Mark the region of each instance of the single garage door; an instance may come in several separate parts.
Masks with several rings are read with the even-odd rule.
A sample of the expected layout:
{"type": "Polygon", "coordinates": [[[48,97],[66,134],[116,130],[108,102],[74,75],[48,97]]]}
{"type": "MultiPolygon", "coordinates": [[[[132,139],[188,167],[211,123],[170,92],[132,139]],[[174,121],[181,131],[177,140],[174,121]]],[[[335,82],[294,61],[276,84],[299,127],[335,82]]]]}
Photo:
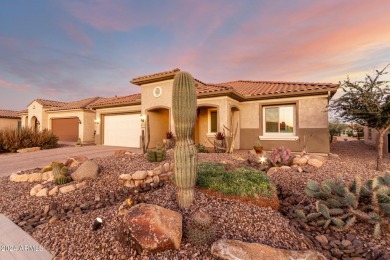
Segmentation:
{"type": "Polygon", "coordinates": [[[108,115],[104,116],[104,144],[107,145],[116,146],[133,147],[138,148],[140,147],[141,125],[140,118],[140,114],[127,114],[123,115],[108,115]]]}
{"type": "Polygon", "coordinates": [[[52,119],[52,130],[55,135],[59,138],[59,141],[66,141],[77,142],[77,141],[79,137],[79,122],[78,118],[55,118],[57,119],[52,119]]]}

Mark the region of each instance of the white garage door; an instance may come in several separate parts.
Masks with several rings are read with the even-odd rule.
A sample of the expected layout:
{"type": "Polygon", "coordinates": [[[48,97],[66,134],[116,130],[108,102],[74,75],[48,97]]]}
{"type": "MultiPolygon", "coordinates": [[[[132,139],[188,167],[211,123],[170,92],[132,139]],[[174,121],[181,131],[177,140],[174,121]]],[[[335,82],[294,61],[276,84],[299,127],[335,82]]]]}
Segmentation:
{"type": "Polygon", "coordinates": [[[110,115],[104,117],[104,144],[114,146],[135,147],[139,149],[140,145],[141,127],[140,114],[128,114],[126,115],[110,115]]]}

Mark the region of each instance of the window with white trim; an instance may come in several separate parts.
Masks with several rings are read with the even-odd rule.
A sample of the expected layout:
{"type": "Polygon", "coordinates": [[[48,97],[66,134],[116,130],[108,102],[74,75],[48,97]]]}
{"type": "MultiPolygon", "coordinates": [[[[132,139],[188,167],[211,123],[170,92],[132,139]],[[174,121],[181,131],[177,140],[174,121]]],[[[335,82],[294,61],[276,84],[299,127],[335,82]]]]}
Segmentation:
{"type": "Polygon", "coordinates": [[[218,114],[217,109],[208,109],[208,133],[215,133],[217,132],[217,128],[218,114]]]}
{"type": "Polygon", "coordinates": [[[295,105],[282,105],[278,106],[263,106],[263,139],[297,139],[295,126],[296,126],[295,105]]]}

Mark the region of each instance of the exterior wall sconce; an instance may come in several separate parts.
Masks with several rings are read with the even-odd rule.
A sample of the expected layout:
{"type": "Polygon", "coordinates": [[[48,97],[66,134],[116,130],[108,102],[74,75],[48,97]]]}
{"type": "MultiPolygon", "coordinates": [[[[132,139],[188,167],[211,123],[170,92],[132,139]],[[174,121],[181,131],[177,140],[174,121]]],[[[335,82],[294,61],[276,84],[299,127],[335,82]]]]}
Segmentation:
{"type": "Polygon", "coordinates": [[[78,120],[79,124],[82,124],[81,120],[79,118],[78,120]]]}
{"type": "Polygon", "coordinates": [[[98,119],[96,119],[94,120],[95,124],[99,124],[100,122],[100,120],[98,119]]]}
{"type": "Polygon", "coordinates": [[[38,125],[40,125],[40,123],[37,118],[36,123],[38,125]]]}
{"type": "Polygon", "coordinates": [[[143,114],[141,114],[140,117],[141,122],[145,122],[146,116],[143,114]]]}

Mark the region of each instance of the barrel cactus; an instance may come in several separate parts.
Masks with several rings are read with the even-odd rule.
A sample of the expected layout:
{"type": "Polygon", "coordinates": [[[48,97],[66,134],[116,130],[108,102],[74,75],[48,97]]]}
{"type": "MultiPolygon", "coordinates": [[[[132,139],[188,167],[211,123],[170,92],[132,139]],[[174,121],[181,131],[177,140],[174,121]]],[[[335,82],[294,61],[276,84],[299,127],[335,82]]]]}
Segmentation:
{"type": "Polygon", "coordinates": [[[208,213],[198,210],[193,213],[188,222],[187,229],[187,236],[190,242],[197,245],[210,243],[215,237],[215,228],[212,217],[208,213]]]}
{"type": "Polygon", "coordinates": [[[172,106],[173,116],[177,141],[174,149],[175,171],[175,182],[177,186],[177,199],[178,203],[181,208],[189,208],[194,199],[194,190],[197,174],[197,150],[194,144],[193,136],[195,128],[197,113],[197,99],[194,79],[188,72],[180,72],[175,75],[173,85],[172,106]]]}
{"type": "Polygon", "coordinates": [[[55,162],[53,163],[52,164],[52,171],[54,176],[54,180],[53,181],[56,185],[60,185],[65,184],[72,181],[72,180],[71,176],[68,176],[68,167],[64,166],[60,163],[55,162]]]}

